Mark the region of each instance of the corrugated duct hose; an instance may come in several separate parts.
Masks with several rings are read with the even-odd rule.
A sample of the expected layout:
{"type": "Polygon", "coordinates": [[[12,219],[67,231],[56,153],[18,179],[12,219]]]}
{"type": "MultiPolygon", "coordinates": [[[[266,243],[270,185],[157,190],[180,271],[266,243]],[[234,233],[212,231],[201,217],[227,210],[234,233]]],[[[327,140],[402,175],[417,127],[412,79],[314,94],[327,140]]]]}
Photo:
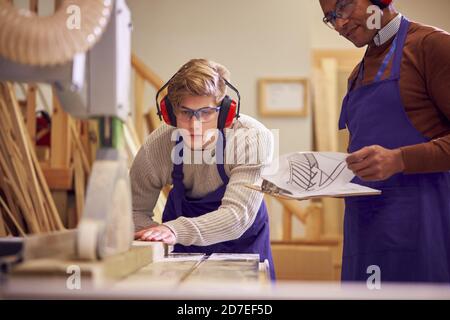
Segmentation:
{"type": "Polygon", "coordinates": [[[31,11],[16,8],[10,0],[0,0],[0,55],[15,62],[35,66],[48,66],[62,64],[71,61],[76,54],[88,51],[100,38],[107,26],[113,6],[113,0],[64,0],[53,15],[41,17],[31,11]],[[80,12],[81,21],[79,28],[72,28],[68,26],[68,21],[71,17],[71,13],[75,13],[80,12]]]}

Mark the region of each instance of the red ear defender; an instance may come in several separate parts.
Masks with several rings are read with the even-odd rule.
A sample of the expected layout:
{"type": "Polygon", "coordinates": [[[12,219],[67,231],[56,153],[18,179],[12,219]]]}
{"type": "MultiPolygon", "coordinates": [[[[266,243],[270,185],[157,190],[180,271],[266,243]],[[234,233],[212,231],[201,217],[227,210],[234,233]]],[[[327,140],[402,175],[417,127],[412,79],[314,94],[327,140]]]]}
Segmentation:
{"type": "Polygon", "coordinates": [[[237,105],[235,101],[233,100],[232,100],[230,105],[228,113],[226,119],[224,127],[227,128],[231,127],[232,124],[234,119],[236,116],[236,111],[237,105]]]}
{"type": "Polygon", "coordinates": [[[231,127],[233,122],[234,118],[239,118],[239,103],[237,103],[233,100],[227,95],[223,99],[220,105],[220,109],[218,119],[217,126],[220,130],[231,127]]]}
{"type": "MultiPolygon", "coordinates": [[[[231,127],[234,118],[238,119],[240,115],[240,96],[239,92],[233,85],[223,78],[223,80],[228,87],[235,92],[238,98],[237,103],[228,96],[226,96],[222,101],[218,119],[218,128],[222,129],[231,127]]],[[[157,109],[157,114],[162,122],[163,121],[169,125],[177,127],[177,122],[173,107],[167,95],[159,103],[158,98],[161,93],[168,87],[170,82],[178,73],[177,73],[171,77],[168,82],[163,85],[157,92],[155,98],[156,105],[157,109]]]]}
{"type": "Polygon", "coordinates": [[[167,96],[166,96],[161,100],[160,107],[160,118],[161,116],[163,121],[169,125],[174,126],[176,126],[176,118],[173,111],[173,108],[167,96]]]}

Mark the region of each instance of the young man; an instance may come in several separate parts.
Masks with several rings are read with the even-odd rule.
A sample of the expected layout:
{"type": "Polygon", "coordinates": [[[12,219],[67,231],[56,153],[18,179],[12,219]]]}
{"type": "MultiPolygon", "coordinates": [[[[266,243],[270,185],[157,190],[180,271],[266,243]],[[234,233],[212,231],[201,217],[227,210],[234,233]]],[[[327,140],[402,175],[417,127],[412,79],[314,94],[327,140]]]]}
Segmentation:
{"type": "Polygon", "coordinates": [[[239,92],[228,82],[230,72],[222,65],[203,59],[194,59],[183,65],[167,84],[168,95],[161,100],[159,113],[169,125],[165,124],[148,136],[134,161],[130,172],[133,198],[133,212],[136,231],[135,238],[144,241],[159,241],[174,245],[174,252],[225,253],[259,253],[261,261],[268,260],[272,279],[274,275],[269,235],[269,224],[267,210],[261,193],[249,189],[245,185],[255,183],[260,176],[264,164],[272,159],[273,139],[271,132],[256,120],[244,115],[239,115],[239,104],[226,95],[227,87],[239,92]],[[152,220],[152,212],[162,188],[173,183],[162,218],[164,224],[156,225],[152,220]]]}
{"type": "Polygon", "coordinates": [[[348,93],[344,100],[339,123],[340,129],[347,127],[350,133],[348,166],[355,174],[357,183],[381,190],[383,195],[372,197],[356,197],[346,199],[346,209],[344,223],[344,245],[342,275],[343,280],[366,281],[376,269],[382,281],[409,282],[450,282],[450,89],[450,35],[442,30],[410,21],[395,10],[390,0],[320,0],[325,22],[357,47],[367,46],[366,54],[349,79],[348,93]],[[374,15],[371,5],[377,5],[381,10],[381,23],[378,29],[372,27],[374,15]]]}

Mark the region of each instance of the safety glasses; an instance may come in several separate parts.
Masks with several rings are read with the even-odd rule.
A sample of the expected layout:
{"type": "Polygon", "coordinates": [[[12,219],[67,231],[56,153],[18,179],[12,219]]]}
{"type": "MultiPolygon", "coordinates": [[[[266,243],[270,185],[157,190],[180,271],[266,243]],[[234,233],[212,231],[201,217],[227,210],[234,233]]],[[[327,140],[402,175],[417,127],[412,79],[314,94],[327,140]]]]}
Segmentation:
{"type": "Polygon", "coordinates": [[[192,119],[193,115],[199,121],[203,123],[209,122],[213,120],[216,113],[220,110],[221,106],[213,107],[205,107],[197,110],[193,110],[182,106],[178,108],[177,107],[175,112],[177,119],[178,120],[182,122],[188,122],[192,119]]]}
{"type": "Polygon", "coordinates": [[[337,2],[335,10],[327,14],[323,19],[323,21],[329,28],[334,29],[336,28],[336,20],[339,19],[348,19],[352,14],[355,8],[356,4],[355,5],[355,0],[341,0],[337,2]]]}

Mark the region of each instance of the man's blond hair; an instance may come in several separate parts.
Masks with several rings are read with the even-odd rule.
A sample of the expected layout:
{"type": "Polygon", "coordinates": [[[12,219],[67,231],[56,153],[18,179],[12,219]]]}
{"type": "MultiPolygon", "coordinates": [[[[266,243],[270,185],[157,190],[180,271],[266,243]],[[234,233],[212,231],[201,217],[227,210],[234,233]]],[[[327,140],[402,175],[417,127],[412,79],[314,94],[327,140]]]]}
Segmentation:
{"type": "Polygon", "coordinates": [[[182,66],[170,82],[168,88],[168,97],[173,107],[175,108],[179,107],[184,97],[189,96],[209,96],[215,98],[216,105],[218,105],[226,95],[226,84],[224,80],[229,81],[230,73],[225,67],[215,62],[204,59],[192,59],[182,66]]]}

